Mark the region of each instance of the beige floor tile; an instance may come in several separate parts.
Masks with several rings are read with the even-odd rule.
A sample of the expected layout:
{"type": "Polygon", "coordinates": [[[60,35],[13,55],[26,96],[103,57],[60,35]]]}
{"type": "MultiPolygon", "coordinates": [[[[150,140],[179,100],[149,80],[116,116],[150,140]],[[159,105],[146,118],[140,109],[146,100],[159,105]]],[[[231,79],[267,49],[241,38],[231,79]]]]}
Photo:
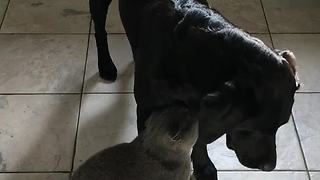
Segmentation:
{"type": "MultiPolygon", "coordinates": [[[[121,34],[125,33],[124,27],[123,27],[120,16],[119,11],[119,6],[118,1],[113,0],[110,5],[108,11],[106,27],[105,27],[108,33],[112,34],[113,33],[117,33],[115,34],[121,33],[121,34]]],[[[92,25],[91,32],[93,33],[95,32],[94,27],[94,22],[92,25]]]]}
{"type": "Polygon", "coordinates": [[[87,0],[66,0],[68,1],[60,0],[51,1],[49,0],[11,0],[3,26],[0,32],[15,33],[88,33],[89,29],[90,15],[89,13],[88,2],[87,0]]]}
{"type": "Polygon", "coordinates": [[[111,83],[103,80],[99,77],[98,72],[98,64],[97,51],[96,47],[95,38],[91,36],[87,67],[86,73],[85,86],[85,92],[133,92],[134,74],[133,76],[134,66],[133,59],[130,46],[128,41],[125,35],[109,35],[109,46],[110,52],[114,62],[118,69],[118,77],[116,81],[111,83]]]}
{"type": "Polygon", "coordinates": [[[9,173],[11,174],[0,174],[0,180],[68,180],[69,174],[45,173],[25,173],[18,174],[14,173],[9,173]]]}
{"type": "Polygon", "coordinates": [[[3,20],[3,17],[5,13],[5,11],[7,7],[8,3],[9,0],[1,0],[0,3],[0,25],[2,20],[3,20]]]}
{"type": "Polygon", "coordinates": [[[220,172],[219,175],[219,179],[222,180],[308,180],[308,177],[306,172],[220,172]]]}
{"type": "Polygon", "coordinates": [[[320,134],[320,125],[319,121],[320,113],[319,109],[320,105],[320,94],[297,94],[296,97],[296,101],[294,107],[294,115],[301,141],[302,146],[305,156],[309,170],[320,170],[320,163],[319,159],[320,149],[320,140],[319,142],[320,134]]]}
{"type": "Polygon", "coordinates": [[[312,172],[311,174],[310,172],[311,180],[320,180],[320,172],[312,172]]]}
{"type": "Polygon", "coordinates": [[[73,150],[77,118],[79,106],[79,101],[80,97],[77,95],[60,95],[45,95],[41,96],[0,96],[0,144],[0,155],[1,159],[0,170],[2,172],[59,171],[70,171],[73,154],[73,150]]]}
{"type": "Polygon", "coordinates": [[[268,31],[261,4],[259,0],[244,0],[246,1],[238,0],[208,0],[211,7],[217,9],[222,15],[228,19],[233,23],[246,31],[253,33],[263,33],[268,32],[268,31]]]}
{"type": "Polygon", "coordinates": [[[2,34],[0,37],[0,93],[27,92],[80,92],[82,84],[87,42],[87,35],[7,35],[2,34]]]}
{"type": "MultiPolygon", "coordinates": [[[[296,135],[293,123],[291,120],[289,123],[283,126],[278,130],[277,135],[277,163],[276,170],[305,170],[305,168],[302,155],[296,135]]],[[[209,151],[209,155],[218,170],[252,170],[241,165],[236,156],[234,152],[226,148],[225,136],[222,137],[210,145],[208,147],[209,151]]]]}
{"type": "Polygon", "coordinates": [[[301,90],[299,91],[308,92],[320,92],[320,63],[319,59],[320,55],[320,34],[285,34],[287,35],[281,34],[272,34],[273,41],[276,48],[284,49],[288,49],[292,50],[295,55],[297,59],[298,71],[302,85],[301,90]]]}
{"type": "Polygon", "coordinates": [[[83,99],[80,120],[79,132],[78,136],[76,153],[75,162],[75,168],[79,166],[82,162],[97,152],[105,148],[121,143],[125,142],[129,142],[135,138],[137,134],[136,117],[136,104],[132,94],[127,94],[125,95],[86,95],[83,99]]]}
{"type": "Polygon", "coordinates": [[[253,36],[263,41],[268,47],[273,48],[272,43],[270,37],[270,35],[268,34],[250,34],[253,36]]]}
{"type": "Polygon", "coordinates": [[[108,16],[107,18],[107,22],[106,26],[107,32],[112,33],[125,33],[120,17],[118,3],[118,1],[113,0],[109,8],[108,16]]]}
{"type": "Polygon", "coordinates": [[[278,1],[270,0],[262,0],[264,7],[269,26],[271,32],[275,33],[284,33],[305,32],[320,32],[320,0],[276,0],[278,1]]]}

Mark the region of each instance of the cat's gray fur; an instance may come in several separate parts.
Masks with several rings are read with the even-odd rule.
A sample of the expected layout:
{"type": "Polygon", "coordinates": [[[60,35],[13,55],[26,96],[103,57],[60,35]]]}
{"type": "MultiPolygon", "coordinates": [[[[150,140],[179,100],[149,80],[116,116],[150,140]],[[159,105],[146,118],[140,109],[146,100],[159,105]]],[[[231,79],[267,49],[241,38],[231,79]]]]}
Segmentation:
{"type": "Polygon", "coordinates": [[[146,130],[130,143],[125,143],[103,150],[92,157],[88,160],[76,170],[71,179],[74,180],[189,180],[191,175],[191,160],[190,156],[192,148],[198,136],[198,123],[193,114],[188,109],[180,107],[171,107],[155,112],[146,123],[146,130]]]}

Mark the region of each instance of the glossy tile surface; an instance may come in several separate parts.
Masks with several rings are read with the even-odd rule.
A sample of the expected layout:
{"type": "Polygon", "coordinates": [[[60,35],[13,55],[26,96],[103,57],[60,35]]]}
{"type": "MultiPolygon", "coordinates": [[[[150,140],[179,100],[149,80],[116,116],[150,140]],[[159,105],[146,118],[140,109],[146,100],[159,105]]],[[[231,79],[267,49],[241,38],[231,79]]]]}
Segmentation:
{"type": "Polygon", "coordinates": [[[21,174],[15,173],[12,173],[8,174],[0,174],[0,180],[68,180],[69,176],[69,174],[48,173],[19,173],[21,174]]]}
{"type": "Polygon", "coordinates": [[[308,177],[306,172],[271,172],[267,173],[259,172],[222,172],[217,174],[219,174],[219,179],[224,180],[308,180],[308,177]]]}
{"type": "Polygon", "coordinates": [[[296,100],[294,108],[294,115],[296,123],[297,123],[297,127],[301,140],[302,147],[305,154],[306,159],[309,170],[320,170],[320,162],[318,158],[320,153],[320,140],[319,142],[320,134],[320,125],[319,121],[320,113],[319,109],[320,105],[320,94],[300,94],[296,96],[296,100]]]}
{"type": "Polygon", "coordinates": [[[119,10],[118,1],[112,1],[110,6],[107,18],[107,22],[106,26],[107,32],[112,33],[125,33],[120,17],[119,10]]]}
{"type": "Polygon", "coordinates": [[[0,32],[13,33],[88,33],[89,29],[90,16],[89,12],[88,1],[86,0],[70,0],[66,1],[62,0],[57,0],[53,1],[47,0],[10,0],[9,7],[4,21],[3,26],[0,32]]]}
{"type": "Polygon", "coordinates": [[[278,1],[270,0],[262,0],[265,10],[266,15],[269,25],[270,31],[273,33],[300,33],[313,32],[320,33],[320,13],[319,15],[320,7],[320,1],[316,0],[276,0],[278,1]]]}
{"type": "Polygon", "coordinates": [[[77,145],[75,163],[75,167],[79,166],[82,162],[97,152],[105,148],[113,146],[119,143],[129,142],[134,139],[137,135],[136,120],[136,111],[134,98],[132,94],[113,95],[85,95],[82,102],[82,105],[80,121],[78,138],[77,145]]]}
{"type": "Polygon", "coordinates": [[[3,19],[3,17],[5,13],[6,7],[7,9],[8,1],[10,0],[1,0],[0,3],[0,25],[3,19]]]}
{"type": "Polygon", "coordinates": [[[56,92],[80,92],[82,84],[86,49],[87,35],[10,35],[0,34],[0,93],[15,93],[19,92],[28,93],[35,92],[39,93],[56,92]]]}
{"type": "Polygon", "coordinates": [[[265,19],[260,1],[261,0],[244,0],[246,1],[238,0],[209,0],[210,7],[216,9],[225,17],[230,21],[239,27],[251,33],[267,33],[268,31],[267,25],[265,19]]]}
{"type": "Polygon", "coordinates": [[[311,180],[320,180],[320,172],[312,172],[311,174],[310,172],[311,180]]]}
{"type": "Polygon", "coordinates": [[[0,96],[0,144],[0,172],[13,172],[66,171],[70,170],[72,162],[73,150],[80,95],[58,95],[54,96],[50,95],[36,95],[30,96],[18,95],[16,96],[0,96]]]}

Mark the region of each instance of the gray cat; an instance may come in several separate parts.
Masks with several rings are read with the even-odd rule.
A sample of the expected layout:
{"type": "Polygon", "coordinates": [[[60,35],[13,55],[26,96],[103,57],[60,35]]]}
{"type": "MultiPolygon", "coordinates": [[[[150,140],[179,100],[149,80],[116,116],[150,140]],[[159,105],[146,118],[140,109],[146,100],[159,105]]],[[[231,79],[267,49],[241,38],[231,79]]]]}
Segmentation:
{"type": "Polygon", "coordinates": [[[102,151],[93,156],[77,169],[70,180],[189,180],[191,175],[191,159],[190,157],[192,148],[195,143],[198,136],[198,124],[194,113],[183,107],[170,107],[153,113],[146,123],[146,130],[138,136],[130,143],[126,143],[120,144],[102,151]]]}

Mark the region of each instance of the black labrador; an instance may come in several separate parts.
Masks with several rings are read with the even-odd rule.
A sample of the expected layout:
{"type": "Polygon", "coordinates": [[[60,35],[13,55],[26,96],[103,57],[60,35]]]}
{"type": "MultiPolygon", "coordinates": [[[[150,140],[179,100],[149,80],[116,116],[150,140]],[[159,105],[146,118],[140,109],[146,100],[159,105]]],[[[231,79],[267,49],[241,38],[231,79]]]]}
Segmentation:
{"type": "MultiPolygon", "coordinates": [[[[193,149],[192,156],[195,175],[198,180],[217,179],[216,170],[207,153],[207,145],[227,132],[227,146],[235,151],[240,162],[247,167],[269,171],[274,169],[276,165],[276,155],[275,136],[278,128],[287,122],[290,116],[294,98],[294,94],[298,87],[295,65],[295,56],[289,51],[276,51],[269,48],[261,41],[236,27],[228,21],[215,10],[208,7],[206,0],[119,0],[120,15],[132,49],[135,63],[135,76],[134,93],[137,104],[138,131],[143,132],[145,121],[155,109],[176,104],[200,108],[199,138],[193,149]]],[[[106,16],[111,0],[90,0],[90,8],[95,26],[99,72],[101,77],[108,80],[115,80],[117,76],[117,70],[113,63],[108,50],[107,35],[105,29],[106,16]]]]}

